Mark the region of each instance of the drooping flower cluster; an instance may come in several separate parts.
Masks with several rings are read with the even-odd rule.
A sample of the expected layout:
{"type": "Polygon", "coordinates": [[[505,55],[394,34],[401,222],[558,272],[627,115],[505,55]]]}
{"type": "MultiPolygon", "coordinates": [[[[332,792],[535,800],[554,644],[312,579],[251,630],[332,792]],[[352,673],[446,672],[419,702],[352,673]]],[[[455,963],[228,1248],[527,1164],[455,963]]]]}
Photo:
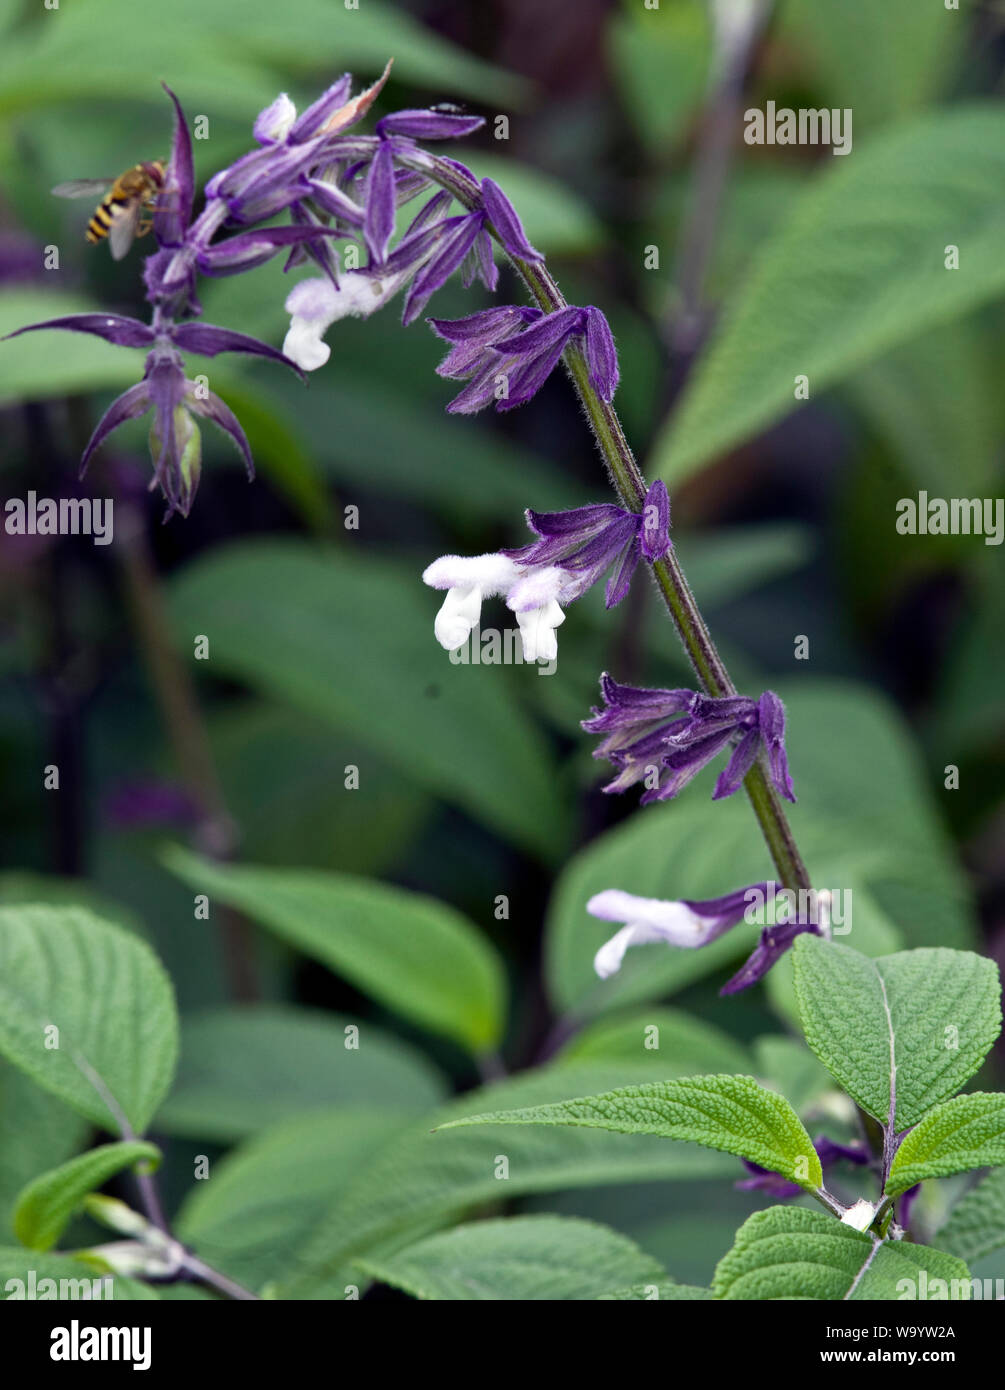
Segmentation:
{"type": "Polygon", "coordinates": [[[593,306],[582,308],[570,307],[548,314],[534,307],[500,306],[457,320],[429,320],[437,335],[454,345],[436,370],[444,377],[470,382],[446,407],[451,413],[472,414],[494,403],[496,411],[505,411],[526,403],[540,389],[572,340],[582,340],[592,386],[604,400],[611,400],[618,384],[617,356],[609,326],[601,312],[593,306]]]}
{"type": "MultiPolygon", "coordinates": [[[[283,93],[254,122],[256,148],[214,176],[206,186],[204,210],[193,218],[194,184],[191,141],[180,103],[169,90],[176,117],[173,143],[152,217],[156,250],[144,264],[144,284],[152,312],[150,324],[112,314],[65,315],[18,331],[57,328],[93,334],[116,344],[148,349],[143,380],[115,401],[95,430],[82,458],[82,469],[113,429],[152,410],[151,445],[155,480],[168,502],[168,514],[188,513],[198,483],[202,443],[194,416],[210,419],[230,435],[252,472],[251,450],[240,424],[221,399],[185,374],[182,351],[211,357],[229,350],[269,357],[302,372],[321,367],[331,354],[322,337],[333,322],[348,315],[369,316],[407,286],[402,321],[410,324],[455,271],[467,286],[477,278],[491,292],[498,282],[492,239],[524,264],[540,261],[504,191],[491,179],[478,180],[460,162],[425,151],[419,143],[467,136],[484,124],[481,117],[439,110],[403,110],[382,117],[369,137],[347,133],[371,108],[388,77],[390,63],[379,81],[353,98],[346,74],[300,115],[283,93]],[[223,276],[247,272],[285,250],[287,270],[313,260],[323,275],[296,284],[286,302],[292,319],[283,352],[238,332],[195,323],[202,311],[196,293],[198,276],[223,276]],[[423,193],[427,198],[393,247],[398,209],[423,193]],[[350,242],[353,256],[344,269],[335,242],[350,242]],[[291,225],[262,225],[285,211],[291,225]]],[[[507,311],[509,325],[526,329],[505,351],[518,365],[507,404],[518,404],[536,391],[573,337],[581,338],[594,371],[609,397],[618,379],[613,343],[603,315],[591,307],[545,315],[539,310],[507,311]]],[[[481,331],[475,375],[497,364],[494,336],[481,331]]],[[[445,337],[451,326],[436,322],[445,337]]]]}
{"type": "Polygon", "coordinates": [[[448,592],[433,625],[437,641],[450,652],[461,647],[479,623],[482,599],[501,595],[519,623],[525,660],[553,661],[557,655],[556,629],[564,620],[563,606],[576,600],[612,569],[606,592],[606,607],[611,608],[624,598],[640,558],[652,561],[665,557],[670,548],[670,508],[665,484],[658,480],[649,490],[642,512],[635,513],[608,503],[552,513],[527,512],[527,523],[540,539],[527,546],[474,557],[444,556],[433,562],[422,574],[425,584],[448,592]]]}
{"type": "Polygon", "coordinates": [[[642,689],[619,684],[606,673],[600,679],[605,708],[592,710],[592,718],[582,723],[587,732],[605,735],[593,756],[608,759],[618,770],[617,776],[603,790],[618,793],[638,783],[645,782],[641,805],[673,798],[718,754],[732,745],[732,753],[714,788],[713,800],[735,794],[760,753],[765,754],[772,782],[779,793],[791,802],[795,800],[784,744],[785,714],[781,700],[771,691],[764,692],[759,700],[740,696],[713,697],[686,689],[642,689]]]}

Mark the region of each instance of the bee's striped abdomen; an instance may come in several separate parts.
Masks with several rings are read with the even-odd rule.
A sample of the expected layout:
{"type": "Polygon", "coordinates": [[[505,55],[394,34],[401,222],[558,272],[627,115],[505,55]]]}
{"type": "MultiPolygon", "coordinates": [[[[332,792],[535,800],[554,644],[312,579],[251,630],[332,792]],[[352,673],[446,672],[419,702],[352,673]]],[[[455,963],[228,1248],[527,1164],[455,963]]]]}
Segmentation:
{"type": "Polygon", "coordinates": [[[88,225],[85,239],[90,243],[95,244],[106,238],[113,222],[113,210],[117,203],[124,201],[109,194],[97,208],[88,225]]]}

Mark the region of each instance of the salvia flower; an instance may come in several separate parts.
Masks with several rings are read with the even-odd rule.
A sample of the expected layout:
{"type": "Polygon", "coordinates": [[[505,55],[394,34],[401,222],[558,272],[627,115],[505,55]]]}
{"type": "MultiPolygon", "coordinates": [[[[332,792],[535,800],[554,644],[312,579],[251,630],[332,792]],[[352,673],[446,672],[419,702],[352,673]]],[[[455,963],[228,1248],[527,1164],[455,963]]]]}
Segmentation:
{"type": "MultiPolygon", "coordinates": [[[[733,1185],[739,1190],[762,1191],[779,1201],[803,1195],[804,1189],[781,1175],[758,1165],[747,1159],[742,1159],[744,1166],[752,1176],[738,1181],[733,1185]]],[[[820,1134],[813,1142],[824,1173],[841,1161],[860,1166],[870,1162],[870,1156],[860,1144],[844,1145],[820,1134]]]]}
{"type": "MultiPolygon", "coordinates": [[[[753,884],[717,899],[669,901],[640,897],[618,889],[607,889],[593,896],[587,903],[587,912],[601,920],[625,923],[596,953],[593,966],[600,978],[608,978],[620,969],[627,951],[632,946],[657,943],[692,949],[704,946],[725,934],[774,895],[772,883],[753,884]]],[[[816,912],[811,911],[793,918],[763,927],[759,943],[739,972],[719,991],[726,996],[744,990],[759,981],[802,932],[822,935],[816,912]]]]}
{"type": "Polygon", "coordinates": [[[143,380],[113,403],[93,434],[82,463],[121,422],[150,410],[155,479],[168,500],[168,515],[189,510],[199,475],[199,434],[194,417],[209,417],[234,439],[251,469],[250,451],[242,429],[222,400],[185,378],[178,352],[248,351],[311,370],[329,357],[321,338],[328,325],[346,314],[369,314],[406,286],[405,322],[411,321],[456,270],[466,284],[478,277],[492,291],[498,280],[489,228],[513,254],[539,260],[505,195],[488,179],[481,186],[463,166],[441,162],[453,181],[453,193],[436,187],[435,160],[415,143],[468,135],[484,122],[461,112],[409,110],[383,117],[372,136],[346,134],[370,109],[388,77],[389,65],[377,82],[354,97],[350,75],[341,77],[301,114],[284,92],[258,114],[253,129],[256,148],[216,174],[206,186],[204,208],[193,216],[195,187],[191,138],[178,97],[165,87],[175,112],[174,134],[152,218],[156,249],[145,261],[143,279],[152,312],[150,325],[115,315],[79,315],[32,325],[93,333],[124,346],[148,348],[143,380]],[[325,278],[299,284],[289,298],[292,321],[285,355],[244,335],[191,322],[202,314],[196,291],[199,276],[226,276],[250,271],[281,252],[287,255],[286,268],[314,259],[325,278]],[[368,255],[368,265],[341,277],[335,242],[354,240],[368,255]],[[432,194],[393,247],[397,208],[429,189],[432,194]],[[263,225],[285,211],[290,225],[263,225]],[[456,195],[463,203],[459,213],[450,209],[456,195]]]}
{"type": "Polygon", "coordinates": [[[624,926],[599,949],[594,960],[595,972],[604,980],[619,971],[629,946],[657,943],[692,949],[704,946],[715,940],[741,921],[753,903],[763,902],[769,888],[768,882],[741,889],[719,898],[701,901],[668,901],[641,897],[616,889],[608,889],[591,897],[587,904],[587,912],[601,920],[623,922],[624,926]]]}
{"type": "Polygon", "coordinates": [[[770,690],[756,700],[740,696],[714,697],[684,689],[642,689],[619,684],[606,673],[600,678],[604,709],[595,708],[582,726],[586,731],[605,735],[593,756],[607,759],[617,768],[617,775],[603,790],[618,793],[644,780],[646,787],[641,804],[674,798],[717,754],[731,748],[731,756],[715,785],[713,800],[735,794],[760,753],[764,752],[773,784],[784,798],[795,801],[784,744],[785,715],[781,700],[770,690]]]}
{"type": "Polygon", "coordinates": [[[130,317],[107,314],[82,314],[61,317],[26,327],[9,336],[50,327],[88,333],[121,346],[148,348],[143,379],[113,401],[95,428],[81,458],[80,470],[82,475],[98,447],[123,423],[153,411],[150,437],[154,476],[151,486],[159,486],[168,504],[165,520],[176,512],[188,516],[201,471],[201,440],[192,415],[209,419],[229,436],[241,452],[251,478],[255,474],[248,440],[236,417],[222,399],[202,385],[186,377],[180,351],[212,357],[226,350],[267,357],[296,367],[273,348],[253,337],[209,324],[161,322],[157,329],[130,317]]]}
{"type": "Polygon", "coordinates": [[[469,383],[446,407],[451,413],[472,414],[492,404],[498,412],[512,409],[529,401],[544,384],[570,342],[579,341],[584,349],[591,385],[606,402],[613,398],[619,379],[616,350],[609,325],[599,308],[571,306],[546,314],[539,309],[508,307],[505,315],[497,307],[457,320],[428,320],[437,335],[455,346],[437,368],[438,374],[469,383]]]}
{"type": "Polygon", "coordinates": [[[650,489],[641,513],[604,504],[551,513],[526,512],[528,525],[540,538],[529,546],[474,557],[444,556],[433,562],[422,574],[425,584],[448,592],[433,626],[437,639],[448,651],[460,648],[479,624],[482,599],[494,596],[503,597],[519,623],[525,659],[551,661],[558,655],[555,630],[564,620],[563,606],[580,597],[613,568],[606,592],[606,606],[613,607],[625,596],[640,555],[650,561],[664,557],[669,550],[669,500],[664,483],[657,481],[650,489]]]}

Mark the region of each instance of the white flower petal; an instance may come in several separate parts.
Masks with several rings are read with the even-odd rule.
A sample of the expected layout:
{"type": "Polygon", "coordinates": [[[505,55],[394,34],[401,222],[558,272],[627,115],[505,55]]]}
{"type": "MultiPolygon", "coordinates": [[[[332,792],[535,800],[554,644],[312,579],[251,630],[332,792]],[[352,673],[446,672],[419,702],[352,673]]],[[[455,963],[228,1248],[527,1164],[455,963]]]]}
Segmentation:
{"type": "Polygon", "coordinates": [[[460,648],[469,638],[471,631],[479,624],[482,594],[478,586],[450,587],[434,622],[434,633],[441,646],[450,651],[460,648]]]}
{"type": "Polygon", "coordinates": [[[555,630],[566,618],[558,602],[551,600],[543,608],[516,612],[517,619],[521,634],[524,658],[528,662],[540,661],[551,662],[557,660],[558,648],[555,630]]]}
{"type": "Polygon", "coordinates": [[[560,599],[568,585],[568,574],[556,566],[532,566],[520,569],[520,574],[507,599],[507,606],[516,613],[528,610],[542,608],[551,602],[560,599]]]}
{"type": "Polygon", "coordinates": [[[610,889],[593,896],[587,904],[587,912],[603,920],[624,922],[636,927],[645,927],[655,933],[650,939],[661,940],[673,945],[691,948],[703,946],[718,918],[703,918],[683,902],[643,898],[620,890],[610,889]]]}
{"type": "Polygon", "coordinates": [[[321,336],[326,326],[320,321],[294,316],[283,344],[283,354],[297,364],[302,370],[309,371],[317,370],[329,360],[331,348],[323,341],[321,336]]]}
{"type": "Polygon", "coordinates": [[[621,967],[625,953],[630,946],[653,943],[663,939],[659,932],[646,924],[635,924],[624,927],[605,943],[597,952],[594,959],[594,969],[599,977],[605,979],[616,973],[621,967]]]}
{"type": "Polygon", "coordinates": [[[288,133],[296,118],[296,107],[286,93],[282,93],[275,101],[261,112],[255,121],[253,131],[255,139],[261,143],[274,143],[282,141],[288,133]]]}
{"type": "Polygon", "coordinates": [[[841,1222],[848,1225],[861,1232],[865,1232],[872,1223],[875,1217],[876,1209],[873,1204],[864,1199],[860,1199],[841,1216],[841,1222]]]}
{"type": "Polygon", "coordinates": [[[423,582],[436,589],[448,589],[478,586],[484,596],[493,596],[507,593],[520,574],[518,568],[512,560],[497,552],[475,556],[463,556],[449,555],[440,557],[429,565],[423,573],[423,582]]]}

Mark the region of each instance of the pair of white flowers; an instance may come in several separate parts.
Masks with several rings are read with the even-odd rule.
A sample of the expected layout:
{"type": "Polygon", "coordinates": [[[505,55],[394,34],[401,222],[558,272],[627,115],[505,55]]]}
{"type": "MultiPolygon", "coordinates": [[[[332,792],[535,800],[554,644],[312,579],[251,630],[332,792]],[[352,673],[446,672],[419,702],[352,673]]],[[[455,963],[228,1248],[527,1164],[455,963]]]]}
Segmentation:
{"type": "Polygon", "coordinates": [[[421,577],[428,586],[448,592],[434,622],[436,640],[448,651],[457,650],[466,643],[472,631],[479,626],[482,600],[489,597],[504,597],[507,606],[515,615],[520,630],[524,659],[529,662],[554,661],[557,657],[557,627],[566,619],[561,604],[580,596],[582,580],[557,566],[523,566],[500,552],[470,557],[450,555],[441,557],[428,566],[421,577]]]}

